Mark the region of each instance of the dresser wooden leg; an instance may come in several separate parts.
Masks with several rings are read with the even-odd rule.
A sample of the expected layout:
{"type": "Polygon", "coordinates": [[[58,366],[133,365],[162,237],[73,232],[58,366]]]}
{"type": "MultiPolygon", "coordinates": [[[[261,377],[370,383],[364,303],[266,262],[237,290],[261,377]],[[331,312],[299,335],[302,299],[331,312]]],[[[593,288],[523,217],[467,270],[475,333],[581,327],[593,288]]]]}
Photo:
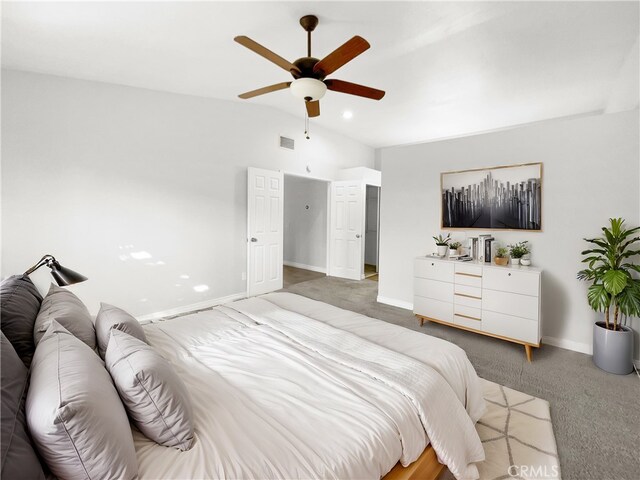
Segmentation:
{"type": "Polygon", "coordinates": [[[528,362],[531,363],[532,361],[532,347],[529,345],[524,345],[527,358],[528,362]]]}
{"type": "Polygon", "coordinates": [[[424,318],[420,317],[419,319],[420,323],[420,326],[423,326],[424,322],[424,318]]]}

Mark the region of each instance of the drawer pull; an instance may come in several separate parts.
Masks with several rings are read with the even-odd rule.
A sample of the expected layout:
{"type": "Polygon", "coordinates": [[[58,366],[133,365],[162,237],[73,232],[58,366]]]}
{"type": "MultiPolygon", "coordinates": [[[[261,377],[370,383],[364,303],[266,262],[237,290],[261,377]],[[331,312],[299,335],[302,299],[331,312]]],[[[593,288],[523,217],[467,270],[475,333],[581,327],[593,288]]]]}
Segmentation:
{"type": "Polygon", "coordinates": [[[434,266],[434,263],[432,261],[431,266],[434,266]]]}
{"type": "Polygon", "coordinates": [[[473,320],[477,321],[481,321],[481,319],[475,317],[462,314],[456,313],[453,315],[457,316],[473,320]]]}
{"type": "Polygon", "coordinates": [[[464,297],[481,300],[483,298],[475,296],[466,294],[459,293],[455,293],[454,295],[464,297]]]}
{"type": "Polygon", "coordinates": [[[511,273],[508,273],[508,276],[511,276],[511,273]]]}
{"type": "Polygon", "coordinates": [[[482,278],[482,275],[471,274],[469,273],[459,272],[455,272],[456,275],[460,275],[465,276],[477,278],[482,278]]]}

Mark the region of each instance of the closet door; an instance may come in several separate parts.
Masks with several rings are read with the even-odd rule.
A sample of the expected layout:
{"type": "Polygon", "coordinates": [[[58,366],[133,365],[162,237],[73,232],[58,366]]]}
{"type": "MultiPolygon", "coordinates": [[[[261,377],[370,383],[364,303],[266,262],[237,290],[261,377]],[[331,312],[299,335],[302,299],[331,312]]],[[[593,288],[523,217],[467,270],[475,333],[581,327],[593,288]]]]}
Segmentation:
{"type": "Polygon", "coordinates": [[[329,268],[329,275],[339,277],[357,280],[364,278],[364,243],[365,187],[361,181],[336,181],[331,184],[331,209],[329,255],[330,259],[329,268]]]}

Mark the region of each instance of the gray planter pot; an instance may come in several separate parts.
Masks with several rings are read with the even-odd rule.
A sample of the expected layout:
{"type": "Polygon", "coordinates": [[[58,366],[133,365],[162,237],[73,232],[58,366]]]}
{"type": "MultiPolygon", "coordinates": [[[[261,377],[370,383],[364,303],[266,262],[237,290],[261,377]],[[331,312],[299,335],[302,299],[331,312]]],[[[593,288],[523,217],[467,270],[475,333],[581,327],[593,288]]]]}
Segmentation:
{"type": "Polygon", "coordinates": [[[623,375],[633,372],[633,332],[631,328],[622,326],[620,331],[607,330],[604,322],[595,322],[593,332],[593,360],[596,366],[605,371],[616,374],[623,375]]]}

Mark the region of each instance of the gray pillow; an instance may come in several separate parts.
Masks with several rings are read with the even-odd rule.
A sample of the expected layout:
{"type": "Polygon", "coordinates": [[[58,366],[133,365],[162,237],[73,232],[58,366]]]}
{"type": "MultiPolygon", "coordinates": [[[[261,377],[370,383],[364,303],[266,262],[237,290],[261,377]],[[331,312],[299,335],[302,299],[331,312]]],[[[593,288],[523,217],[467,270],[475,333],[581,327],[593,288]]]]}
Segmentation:
{"type": "Polygon", "coordinates": [[[98,348],[100,356],[104,359],[109,341],[111,329],[116,328],[129,334],[137,338],[146,343],[147,341],[142,327],[136,319],[125,311],[109,304],[101,303],[101,307],[95,321],[95,326],[98,348]]]}
{"type": "Polygon", "coordinates": [[[28,376],[28,371],[11,344],[4,334],[0,333],[1,339],[1,416],[0,420],[1,434],[1,470],[0,477],[4,479],[40,479],[44,480],[45,476],[28,434],[25,416],[25,398],[27,390],[28,376]]]}
{"type": "Polygon", "coordinates": [[[35,321],[41,306],[42,297],[35,286],[27,275],[15,275],[4,280],[0,286],[0,322],[2,331],[13,346],[16,352],[25,365],[29,367],[35,348],[33,333],[35,321]]]}
{"type": "Polygon", "coordinates": [[[192,447],[194,437],[193,417],[190,397],[184,384],[169,362],[165,359],[150,346],[140,340],[117,329],[113,328],[105,359],[105,364],[114,381],[117,389],[128,413],[133,422],[145,436],[159,444],[186,450],[192,447]]]}
{"type": "Polygon", "coordinates": [[[87,479],[134,479],[137,475],[137,462],[131,429],[126,413],[111,379],[102,362],[93,350],[53,320],[49,329],[38,345],[32,363],[30,387],[27,394],[26,411],[28,425],[34,442],[41,456],[55,475],[66,480],[87,479]]]}
{"type": "Polygon", "coordinates": [[[92,349],[96,349],[96,344],[95,331],[91,317],[86,307],[78,297],[71,292],[52,283],[49,291],[43,300],[35,324],[33,333],[36,346],[49,327],[53,319],[78,338],[88,345],[92,349]]]}

